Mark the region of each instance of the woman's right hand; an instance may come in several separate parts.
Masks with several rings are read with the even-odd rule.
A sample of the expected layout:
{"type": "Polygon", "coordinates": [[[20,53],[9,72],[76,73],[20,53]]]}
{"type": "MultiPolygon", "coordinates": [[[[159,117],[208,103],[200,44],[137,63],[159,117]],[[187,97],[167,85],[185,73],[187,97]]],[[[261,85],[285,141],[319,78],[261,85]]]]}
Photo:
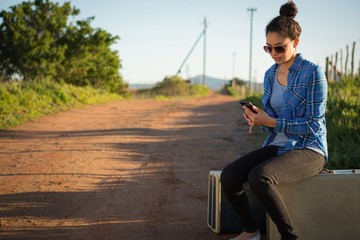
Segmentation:
{"type": "Polygon", "coordinates": [[[253,110],[254,109],[256,113],[255,113],[246,107],[243,107],[245,111],[245,115],[247,116],[244,116],[250,126],[260,126],[275,127],[276,125],[276,119],[272,117],[270,117],[267,113],[260,109],[255,106],[253,106],[253,110]]]}
{"type": "Polygon", "coordinates": [[[253,126],[254,125],[252,120],[250,119],[246,113],[244,113],[243,116],[246,121],[247,121],[248,125],[253,126]]]}
{"type": "Polygon", "coordinates": [[[252,132],[252,129],[254,125],[252,120],[250,119],[246,113],[244,113],[243,116],[250,126],[249,129],[249,134],[253,133],[252,132]]]}

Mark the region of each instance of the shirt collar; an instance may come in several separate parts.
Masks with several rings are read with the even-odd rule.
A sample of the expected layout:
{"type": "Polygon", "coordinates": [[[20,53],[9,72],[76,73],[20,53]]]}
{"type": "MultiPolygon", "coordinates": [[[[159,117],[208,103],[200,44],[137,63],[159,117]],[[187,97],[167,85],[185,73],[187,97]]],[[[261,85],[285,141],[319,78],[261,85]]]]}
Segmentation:
{"type": "Polygon", "coordinates": [[[297,53],[299,54],[296,54],[296,57],[293,63],[289,69],[289,72],[294,71],[298,71],[300,68],[304,60],[304,59],[301,53],[297,53]]]}
{"type": "MultiPolygon", "coordinates": [[[[301,53],[297,53],[296,56],[296,57],[293,63],[289,69],[288,71],[291,72],[298,71],[305,60],[302,55],[301,53]]],[[[276,72],[277,67],[278,69],[279,64],[275,63],[270,69],[269,71],[269,75],[270,79],[274,79],[276,72]]]]}

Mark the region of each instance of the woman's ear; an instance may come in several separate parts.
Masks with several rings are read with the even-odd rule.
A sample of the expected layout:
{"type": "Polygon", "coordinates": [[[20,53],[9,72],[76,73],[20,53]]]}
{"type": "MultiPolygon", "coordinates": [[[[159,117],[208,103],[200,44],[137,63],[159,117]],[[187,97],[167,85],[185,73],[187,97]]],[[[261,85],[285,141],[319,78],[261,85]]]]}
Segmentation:
{"type": "Polygon", "coordinates": [[[299,43],[300,39],[299,38],[295,38],[294,41],[294,48],[296,48],[299,43]]]}

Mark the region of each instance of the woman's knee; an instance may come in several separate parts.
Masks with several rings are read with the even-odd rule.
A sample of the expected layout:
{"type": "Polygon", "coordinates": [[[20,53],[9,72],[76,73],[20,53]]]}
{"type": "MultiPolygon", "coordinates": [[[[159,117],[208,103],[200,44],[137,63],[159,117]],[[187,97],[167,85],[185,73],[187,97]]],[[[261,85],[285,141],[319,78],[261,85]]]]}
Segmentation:
{"type": "Polygon", "coordinates": [[[244,181],[244,178],[240,172],[230,164],[226,167],[223,170],[220,177],[221,181],[222,188],[226,191],[231,191],[236,189],[237,192],[238,188],[241,188],[244,181]]]}
{"type": "Polygon", "coordinates": [[[230,184],[234,181],[234,174],[232,170],[229,166],[229,165],[223,169],[221,173],[220,179],[221,179],[222,186],[226,186],[230,184]]]}

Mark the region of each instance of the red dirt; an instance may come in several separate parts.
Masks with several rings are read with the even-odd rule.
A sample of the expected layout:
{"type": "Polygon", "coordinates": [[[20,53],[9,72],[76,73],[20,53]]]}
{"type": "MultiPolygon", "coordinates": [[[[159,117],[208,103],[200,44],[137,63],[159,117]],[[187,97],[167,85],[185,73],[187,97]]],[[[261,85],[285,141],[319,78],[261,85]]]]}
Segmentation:
{"type": "Polygon", "coordinates": [[[158,240],[197,239],[228,239],[235,234],[216,235],[207,226],[207,183],[209,170],[220,170],[239,155],[259,146],[258,134],[248,135],[246,122],[242,120],[242,111],[239,104],[233,98],[217,94],[212,94],[207,97],[196,99],[157,101],[153,100],[129,100],[85,107],[55,114],[0,132],[0,239],[102,239],[133,240],[154,239],[158,240]]]}

